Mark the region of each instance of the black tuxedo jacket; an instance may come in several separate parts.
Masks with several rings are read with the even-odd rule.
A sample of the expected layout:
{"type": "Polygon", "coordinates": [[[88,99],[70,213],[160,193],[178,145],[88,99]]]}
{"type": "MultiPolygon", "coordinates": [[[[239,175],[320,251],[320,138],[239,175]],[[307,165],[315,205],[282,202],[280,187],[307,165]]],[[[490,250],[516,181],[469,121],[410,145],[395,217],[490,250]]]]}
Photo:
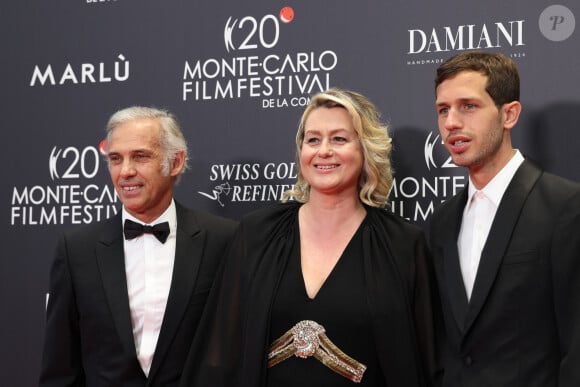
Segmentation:
{"type": "Polygon", "coordinates": [[[63,235],[58,244],[50,278],[50,293],[47,311],[46,331],[40,383],[42,387],[86,386],[103,387],[172,386],[177,385],[216,270],[236,225],[234,221],[208,214],[189,210],[176,203],[177,221],[177,235],[174,267],[170,291],[163,321],[148,379],[144,374],[137,359],[132,330],[124,260],[121,213],[106,221],[86,226],[63,235]]]}
{"type": "Polygon", "coordinates": [[[527,160],[519,168],[503,196],[483,250],[470,302],[468,303],[460,269],[457,245],[457,239],[467,198],[467,189],[443,204],[434,212],[431,222],[431,244],[445,320],[444,386],[463,387],[547,387],[554,386],[567,387],[580,386],[580,185],[544,172],[527,160]]]}

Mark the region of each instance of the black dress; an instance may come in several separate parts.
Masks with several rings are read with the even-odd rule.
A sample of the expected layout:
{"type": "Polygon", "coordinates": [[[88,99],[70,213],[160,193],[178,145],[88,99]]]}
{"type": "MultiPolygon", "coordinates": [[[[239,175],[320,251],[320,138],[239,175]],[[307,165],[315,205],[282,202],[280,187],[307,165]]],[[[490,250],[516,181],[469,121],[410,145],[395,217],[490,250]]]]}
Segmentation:
{"type": "MultiPolygon", "coordinates": [[[[273,378],[285,380],[287,385],[305,386],[306,378],[290,381],[289,377],[277,376],[271,372],[290,374],[292,370],[283,370],[294,360],[313,367],[319,367],[316,359],[288,359],[270,368],[266,367],[269,345],[303,318],[315,319],[326,328],[329,339],[347,355],[368,366],[362,382],[375,383],[378,378],[385,386],[423,387],[431,385],[431,378],[439,369],[435,356],[434,317],[439,315],[431,264],[422,231],[418,227],[383,209],[366,207],[367,215],[336,267],[312,304],[329,302],[329,308],[311,307],[317,313],[326,310],[329,315],[309,314],[286,317],[272,309],[285,309],[298,298],[280,288],[287,269],[292,261],[295,266],[294,282],[288,274],[290,288],[298,286],[304,304],[308,304],[299,267],[298,213],[301,203],[290,202],[260,209],[244,216],[230,246],[229,251],[213,286],[183,373],[181,387],[215,386],[226,387],[262,387],[276,384],[273,378]],[[350,336],[364,332],[355,342],[360,348],[349,345],[350,336]],[[370,316],[357,321],[358,314],[370,316]],[[346,293],[355,294],[347,300],[346,293]],[[377,361],[381,367],[373,366],[377,361]]],[[[323,366],[319,374],[346,385],[356,385],[323,366]]],[[[338,385],[325,382],[316,386],[338,385]]],[[[315,371],[307,370],[309,378],[315,371]]]]}
{"type": "MultiPolygon", "coordinates": [[[[299,233],[296,229],[294,246],[274,300],[271,317],[270,343],[281,336],[299,321],[312,320],[324,326],[328,338],[342,351],[367,367],[359,386],[385,386],[375,348],[369,307],[366,298],[362,252],[362,234],[363,222],[345,249],[342,255],[322,286],[315,298],[311,299],[306,292],[301,266],[299,233]]],[[[327,367],[314,357],[303,358],[292,356],[267,370],[267,387],[354,386],[354,382],[327,367]]]]}

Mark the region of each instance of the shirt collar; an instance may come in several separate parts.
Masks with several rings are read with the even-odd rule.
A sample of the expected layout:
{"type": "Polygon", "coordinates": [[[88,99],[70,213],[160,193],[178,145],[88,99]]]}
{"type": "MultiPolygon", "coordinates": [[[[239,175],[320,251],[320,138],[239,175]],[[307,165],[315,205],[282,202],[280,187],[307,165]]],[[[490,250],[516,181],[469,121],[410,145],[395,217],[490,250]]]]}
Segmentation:
{"type": "MultiPolygon", "coordinates": [[[[510,160],[490,182],[481,190],[490,201],[497,207],[499,204],[508,186],[520,165],[524,161],[524,157],[518,149],[510,160]]],[[[470,177],[469,179],[468,196],[468,204],[477,190],[474,185],[470,177]]]]}
{"type": "MultiPolygon", "coordinates": [[[[174,200],[172,199],[170,204],[166,210],[156,219],[148,225],[153,225],[167,221],[170,226],[170,232],[173,233],[175,232],[177,220],[176,219],[176,208],[174,200]]],[[[122,212],[122,220],[124,224],[125,219],[129,219],[139,223],[143,223],[142,221],[136,218],[126,211],[125,207],[123,205],[122,212]]]]}

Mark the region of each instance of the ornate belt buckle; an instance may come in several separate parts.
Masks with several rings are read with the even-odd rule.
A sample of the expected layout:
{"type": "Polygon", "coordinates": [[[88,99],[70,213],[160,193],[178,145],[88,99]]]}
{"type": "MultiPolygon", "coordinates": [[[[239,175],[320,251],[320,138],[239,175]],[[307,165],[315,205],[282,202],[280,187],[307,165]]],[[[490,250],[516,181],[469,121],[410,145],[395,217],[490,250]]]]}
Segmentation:
{"type": "Polygon", "coordinates": [[[292,329],[293,335],[293,343],[296,349],[295,356],[303,358],[306,358],[315,354],[320,345],[319,334],[326,332],[323,326],[311,320],[303,320],[295,325],[292,329]]]}

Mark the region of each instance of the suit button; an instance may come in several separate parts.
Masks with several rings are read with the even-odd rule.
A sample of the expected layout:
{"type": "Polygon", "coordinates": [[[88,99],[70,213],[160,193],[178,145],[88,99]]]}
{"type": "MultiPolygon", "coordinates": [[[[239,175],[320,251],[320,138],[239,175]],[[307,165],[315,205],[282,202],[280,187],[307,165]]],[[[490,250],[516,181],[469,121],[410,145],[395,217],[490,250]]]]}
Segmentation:
{"type": "Polygon", "coordinates": [[[472,358],[469,355],[464,357],[464,363],[467,367],[471,366],[473,362],[472,358]]]}

